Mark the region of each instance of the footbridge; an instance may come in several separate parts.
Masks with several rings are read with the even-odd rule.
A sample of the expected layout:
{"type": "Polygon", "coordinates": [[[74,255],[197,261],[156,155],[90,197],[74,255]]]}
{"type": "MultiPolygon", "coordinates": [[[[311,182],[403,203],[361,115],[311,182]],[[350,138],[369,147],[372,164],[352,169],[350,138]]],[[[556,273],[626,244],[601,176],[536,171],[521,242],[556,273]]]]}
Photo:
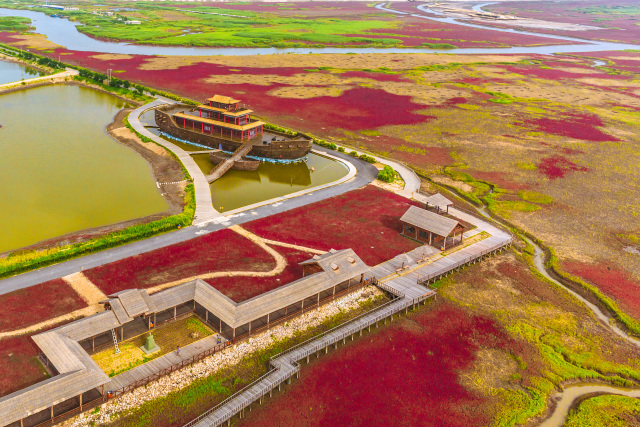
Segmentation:
{"type": "Polygon", "coordinates": [[[500,252],[511,245],[512,239],[511,234],[473,216],[456,209],[453,214],[478,227],[465,234],[468,239],[486,233],[483,238],[467,246],[453,248],[442,256],[426,257],[426,252],[431,250],[425,246],[402,255],[402,265],[398,264],[398,257],[373,267],[370,272],[370,276],[381,277],[375,282],[377,286],[391,294],[394,299],[377,308],[281,353],[270,360],[270,371],[246,387],[184,426],[188,427],[195,426],[199,427],[218,426],[226,422],[230,425],[231,419],[238,414],[243,418],[246,410],[255,402],[262,403],[267,393],[270,397],[276,387],[280,390],[282,383],[290,383],[293,376],[299,377],[301,360],[309,361],[311,355],[318,357],[332,346],[337,347],[340,340],[344,345],[348,338],[352,340],[365,329],[371,330],[372,326],[378,327],[380,322],[392,321],[394,315],[413,308],[429,298],[436,296],[436,291],[426,285],[457,270],[500,252]]]}
{"type": "Polygon", "coordinates": [[[215,181],[221,177],[226,172],[233,167],[233,165],[249,152],[253,147],[252,143],[247,144],[243,144],[233,153],[231,157],[225,160],[216,166],[206,178],[209,184],[215,181]]]}

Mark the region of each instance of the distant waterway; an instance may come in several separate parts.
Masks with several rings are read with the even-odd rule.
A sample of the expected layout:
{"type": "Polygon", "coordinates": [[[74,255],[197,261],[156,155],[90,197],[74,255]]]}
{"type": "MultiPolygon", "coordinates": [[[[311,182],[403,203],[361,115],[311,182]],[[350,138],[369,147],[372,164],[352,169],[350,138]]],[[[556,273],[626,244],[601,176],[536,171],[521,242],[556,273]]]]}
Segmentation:
{"type": "Polygon", "coordinates": [[[590,41],[569,37],[535,33],[512,29],[504,29],[467,23],[448,17],[443,17],[442,13],[429,9],[425,4],[417,8],[431,15],[411,14],[392,10],[381,3],[375,7],[381,10],[401,15],[409,15],[420,18],[446,23],[501,32],[524,34],[560,41],[559,45],[526,47],[518,46],[503,48],[472,48],[448,49],[443,50],[418,48],[329,48],[227,48],[141,45],[97,40],[77,31],[77,23],[64,19],[50,17],[43,13],[30,10],[23,10],[0,8],[0,16],[20,16],[30,18],[37,34],[43,34],[52,42],[65,47],[70,50],[122,54],[175,56],[207,56],[212,55],[241,56],[285,53],[294,54],[327,53],[450,53],[463,54],[546,54],[576,52],[586,52],[637,49],[638,45],[598,41],[590,41]],[[432,15],[442,15],[437,17],[432,15]]]}
{"type": "Polygon", "coordinates": [[[10,83],[19,81],[23,79],[28,79],[38,77],[45,74],[37,70],[32,68],[26,67],[20,64],[11,62],[0,61],[0,84],[10,83]]]}
{"type": "Polygon", "coordinates": [[[0,214],[2,231],[0,235],[0,253],[80,230],[156,214],[169,208],[157,188],[149,164],[132,150],[118,143],[106,134],[105,127],[119,110],[126,106],[124,102],[112,96],[87,88],[75,86],[55,85],[19,91],[0,96],[0,167],[0,214]]]}

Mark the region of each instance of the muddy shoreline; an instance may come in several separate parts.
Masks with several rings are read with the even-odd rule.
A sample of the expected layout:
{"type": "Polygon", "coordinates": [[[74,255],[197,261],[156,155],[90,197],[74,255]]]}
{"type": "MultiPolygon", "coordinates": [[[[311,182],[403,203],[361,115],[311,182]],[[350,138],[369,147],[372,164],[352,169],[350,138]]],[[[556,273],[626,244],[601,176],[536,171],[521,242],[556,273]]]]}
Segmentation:
{"type": "MultiPolygon", "coordinates": [[[[168,209],[160,213],[94,228],[84,229],[42,241],[32,245],[11,250],[0,254],[0,258],[7,256],[11,253],[52,248],[58,246],[83,242],[136,225],[143,224],[181,213],[183,210],[186,182],[181,182],[177,184],[170,184],[159,186],[158,190],[169,205],[168,209]]],[[[157,183],[184,181],[184,177],[181,164],[163,148],[153,143],[146,143],[142,141],[124,125],[123,120],[134,108],[127,108],[118,112],[111,123],[106,126],[106,132],[117,142],[133,150],[147,161],[157,183]]],[[[84,83],[75,81],[64,83],[88,87],[100,90],[84,83]]],[[[18,87],[17,90],[51,84],[53,82],[45,82],[37,85],[18,87]]],[[[125,98],[118,97],[130,103],[131,101],[125,98]]],[[[114,96],[110,92],[101,90],[114,96]]]]}

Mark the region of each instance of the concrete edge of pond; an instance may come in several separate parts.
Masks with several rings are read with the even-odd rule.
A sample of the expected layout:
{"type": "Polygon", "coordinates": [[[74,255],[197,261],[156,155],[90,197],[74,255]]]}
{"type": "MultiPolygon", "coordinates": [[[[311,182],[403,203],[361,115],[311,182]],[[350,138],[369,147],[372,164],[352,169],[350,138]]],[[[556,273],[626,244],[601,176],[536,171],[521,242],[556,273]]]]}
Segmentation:
{"type": "Polygon", "coordinates": [[[160,138],[147,130],[140,121],[139,117],[146,112],[165,104],[177,103],[176,101],[158,98],[157,99],[138,108],[131,112],[128,117],[129,123],[137,132],[165,148],[173,152],[188,171],[192,178],[194,187],[196,207],[193,221],[193,225],[199,224],[220,218],[221,214],[214,208],[209,185],[205,176],[188,152],[166,140],[160,138]]]}
{"type": "Polygon", "coordinates": [[[24,85],[31,85],[37,83],[44,82],[60,78],[72,77],[78,75],[79,73],[76,69],[66,68],[66,70],[61,72],[34,78],[30,79],[11,82],[0,85],[0,90],[2,90],[24,85]]]}
{"type": "Polygon", "coordinates": [[[326,152],[315,149],[312,149],[311,152],[320,156],[325,157],[343,164],[347,167],[348,171],[346,175],[339,179],[328,183],[308,188],[281,196],[244,206],[224,213],[224,218],[213,219],[216,221],[223,222],[228,219],[227,217],[243,212],[257,208],[262,206],[280,202],[314,192],[326,188],[339,185],[350,180],[356,175],[357,171],[356,167],[350,162],[346,160],[332,155],[326,152]]]}

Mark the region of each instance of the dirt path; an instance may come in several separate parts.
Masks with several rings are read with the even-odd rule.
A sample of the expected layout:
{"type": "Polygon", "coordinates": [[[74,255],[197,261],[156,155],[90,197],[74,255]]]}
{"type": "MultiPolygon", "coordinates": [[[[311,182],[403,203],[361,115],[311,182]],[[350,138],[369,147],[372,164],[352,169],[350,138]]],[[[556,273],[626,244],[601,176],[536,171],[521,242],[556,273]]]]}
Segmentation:
{"type": "MultiPolygon", "coordinates": [[[[237,225],[228,228],[259,246],[273,257],[277,265],[269,271],[229,271],[215,272],[183,278],[175,281],[169,282],[147,289],[150,294],[196,279],[210,279],[220,277],[271,277],[282,273],[288,264],[286,258],[269,245],[291,248],[304,252],[315,254],[322,254],[326,252],[315,249],[262,238],[237,225]]],[[[99,302],[109,298],[81,272],[78,272],[64,277],[63,280],[69,284],[88,305],[88,307],[20,329],[7,332],[0,333],[0,340],[5,338],[33,333],[51,326],[94,314],[103,310],[99,302]]]]}

